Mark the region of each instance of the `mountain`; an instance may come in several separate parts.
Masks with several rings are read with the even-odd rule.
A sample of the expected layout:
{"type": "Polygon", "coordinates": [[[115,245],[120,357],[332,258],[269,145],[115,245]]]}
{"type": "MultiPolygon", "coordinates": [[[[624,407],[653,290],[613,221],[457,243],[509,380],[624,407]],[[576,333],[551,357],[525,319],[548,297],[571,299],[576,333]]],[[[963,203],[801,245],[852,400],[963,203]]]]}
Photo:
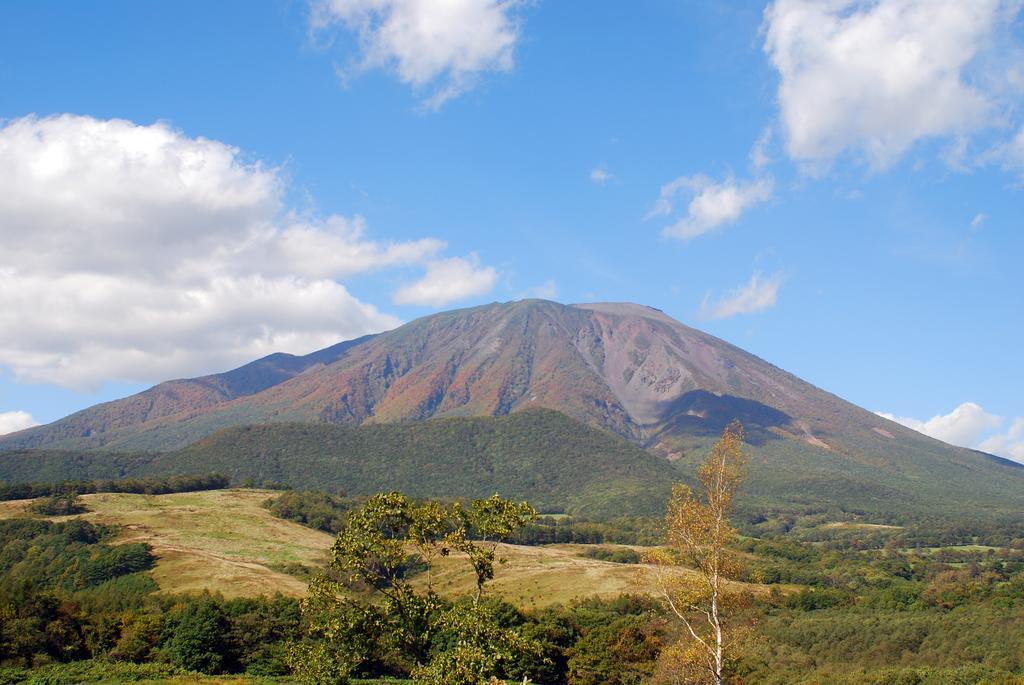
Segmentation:
{"type": "Polygon", "coordinates": [[[752,473],[765,497],[783,494],[790,500],[822,501],[832,494],[882,507],[896,499],[956,496],[957,488],[979,487],[977,501],[1023,496],[1024,470],[1011,462],[933,440],[836,397],[724,341],[684,325],[650,307],[621,303],[563,305],[539,299],[482,306],[427,316],[388,332],[349,341],[303,357],[276,354],[227,373],[165,383],[132,397],[92,407],[51,424],[0,437],[0,452],[34,448],[133,451],[177,451],[222,429],[253,424],[297,423],[358,426],[415,422],[440,417],[499,417],[532,408],[554,409],[584,423],[601,428],[665,458],[687,471],[729,420],[740,418],[755,452],[752,473]]]}

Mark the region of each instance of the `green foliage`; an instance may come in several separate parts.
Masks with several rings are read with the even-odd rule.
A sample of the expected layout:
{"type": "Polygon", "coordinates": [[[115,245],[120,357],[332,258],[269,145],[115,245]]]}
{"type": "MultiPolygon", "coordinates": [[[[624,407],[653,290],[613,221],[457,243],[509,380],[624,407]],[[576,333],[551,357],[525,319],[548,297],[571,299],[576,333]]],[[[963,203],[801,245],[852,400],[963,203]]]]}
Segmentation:
{"type": "Polygon", "coordinates": [[[653,672],[655,660],[663,645],[659,632],[662,624],[642,615],[629,615],[589,628],[571,650],[567,665],[569,682],[575,685],[639,685],[653,672]]]}
{"type": "MultiPolygon", "coordinates": [[[[49,497],[45,502],[52,502],[59,506],[64,502],[81,506],[80,502],[73,499],[75,495],[107,492],[111,493],[164,494],[220,489],[228,486],[229,480],[226,476],[215,474],[200,475],[179,475],[167,477],[130,478],[97,480],[62,480],[58,482],[27,482],[8,484],[0,483],[0,501],[49,497]]],[[[51,515],[66,515],[80,513],[85,509],[48,512],[33,507],[33,512],[51,515]]],[[[7,454],[4,465],[14,465],[18,460],[7,454]]],[[[64,456],[63,452],[55,454],[59,457],[64,456]]],[[[94,459],[103,460],[98,454],[94,459]]]]}
{"type": "Polygon", "coordinates": [[[24,519],[0,520],[0,591],[10,592],[10,586],[22,583],[29,578],[34,588],[77,590],[96,586],[115,578],[147,569],[153,565],[154,559],[147,545],[138,543],[113,546],[102,542],[112,535],[111,529],[76,519],[61,523],[24,519]]]}
{"type": "Polygon", "coordinates": [[[540,644],[525,637],[515,628],[503,626],[493,606],[479,603],[456,603],[440,613],[433,623],[433,628],[438,634],[428,663],[413,670],[415,680],[432,685],[477,685],[508,672],[516,662],[525,659],[543,659],[540,644]]]}
{"type": "Polygon", "coordinates": [[[173,663],[184,670],[215,674],[224,671],[225,638],[228,628],[228,622],[221,606],[216,602],[211,600],[199,603],[189,603],[170,612],[164,622],[163,650],[173,663]]]}
{"type": "Polygon", "coordinates": [[[581,557],[624,564],[637,564],[641,563],[642,557],[640,553],[635,550],[626,548],[589,547],[580,553],[581,557]]]}
{"type": "Polygon", "coordinates": [[[227,428],[174,453],[124,455],[109,453],[4,453],[0,459],[0,479],[11,482],[39,480],[41,471],[53,479],[110,477],[112,472],[135,478],[215,471],[229,475],[233,483],[287,483],[298,489],[313,489],[367,496],[394,488],[415,497],[474,499],[498,492],[513,499],[526,499],[547,510],[565,510],[582,516],[607,518],[625,515],[661,515],[669,484],[678,475],[670,464],[621,438],[549,410],[531,410],[506,416],[473,418],[446,418],[414,423],[368,425],[358,427],[316,424],[277,424],[227,428]]]}
{"type": "MultiPolygon", "coordinates": [[[[528,612],[488,598],[450,602],[428,591],[430,566],[441,554],[474,554],[466,545],[479,548],[483,586],[500,561],[487,555],[495,536],[519,536],[537,527],[637,538],[648,530],[644,519],[596,522],[564,517],[541,519],[513,531],[530,513],[503,500],[428,502],[392,494],[365,499],[286,492],[292,512],[320,512],[353,524],[340,552],[356,562],[338,564],[316,579],[303,612],[297,600],[282,597],[226,600],[218,596],[164,597],[146,571],[152,559],[143,545],[112,545],[118,530],[80,520],[58,522],[33,519],[0,520],[0,682],[113,682],[170,677],[186,666],[256,678],[294,674],[316,683],[415,675],[425,682],[479,682],[493,675],[510,683],[558,684],[660,682],[656,656],[679,642],[679,632],[669,626],[655,601],[640,596],[589,601],[528,612]]],[[[1002,526],[949,525],[935,533],[968,544],[925,548],[923,533],[901,529],[883,530],[884,542],[856,548],[850,540],[876,529],[830,525],[830,513],[821,511],[796,517],[787,535],[740,538],[733,549],[744,557],[749,581],[766,581],[778,587],[744,610],[757,629],[735,666],[739,678],[758,685],[1012,683],[1024,677],[1024,549],[1020,534],[1002,526]]],[[[589,555],[606,559],[619,549],[596,547],[589,555]]],[[[782,518],[769,511],[757,527],[782,518]]]]}
{"type": "MultiPolygon", "coordinates": [[[[77,519],[59,523],[30,519],[0,520],[0,665],[40,666],[50,662],[74,662],[90,658],[104,658],[128,662],[171,661],[179,668],[209,672],[245,671],[257,675],[286,674],[283,644],[297,634],[300,618],[297,600],[284,598],[229,600],[211,596],[168,598],[153,595],[158,586],[146,572],[154,562],[146,544],[109,544],[118,531],[77,519]]],[[[33,672],[33,677],[75,680],[77,671],[70,667],[33,672]]],[[[127,669],[122,680],[132,679],[127,669]]]]}
{"type": "Polygon", "coordinates": [[[33,671],[9,669],[0,669],[0,685],[23,682],[27,685],[77,685],[81,683],[120,683],[159,680],[183,674],[177,667],[164,663],[130,664],[105,661],[86,660],[67,664],[53,664],[33,671]]]}
{"type": "Polygon", "coordinates": [[[51,495],[32,503],[27,509],[31,513],[48,516],[67,516],[79,514],[85,512],[86,508],[77,493],[71,492],[51,495]]]}
{"type": "Polygon", "coordinates": [[[329,533],[336,534],[344,528],[348,512],[359,504],[355,499],[336,496],[316,491],[289,490],[270,500],[265,505],[269,511],[278,517],[329,533]]]}
{"type": "Polygon", "coordinates": [[[528,649],[531,644],[516,633],[496,625],[492,612],[479,602],[485,583],[493,577],[497,543],[537,516],[532,506],[495,497],[448,505],[433,501],[418,503],[403,494],[393,492],[374,495],[360,507],[351,511],[331,550],[331,560],[326,573],[312,581],[302,610],[307,622],[306,638],[292,646],[289,662],[310,682],[343,682],[369,661],[374,648],[384,661],[429,683],[474,683],[487,676],[500,675],[500,667],[528,649]],[[448,604],[434,592],[429,578],[432,561],[454,552],[465,554],[475,573],[477,588],[471,605],[448,604]],[[415,550],[415,558],[426,566],[426,591],[416,590],[409,578],[410,549],[415,550]],[[445,649],[432,649],[441,634],[452,643],[445,649]],[[350,597],[353,590],[366,592],[365,600],[350,597]]]}

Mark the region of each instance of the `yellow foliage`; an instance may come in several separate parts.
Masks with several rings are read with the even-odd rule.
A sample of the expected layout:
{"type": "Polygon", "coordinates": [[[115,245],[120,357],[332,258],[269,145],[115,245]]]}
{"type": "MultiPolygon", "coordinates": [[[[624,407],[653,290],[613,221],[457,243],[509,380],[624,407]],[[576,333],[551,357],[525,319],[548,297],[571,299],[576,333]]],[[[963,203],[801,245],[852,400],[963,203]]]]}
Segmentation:
{"type": "Polygon", "coordinates": [[[736,531],[728,520],[734,498],[744,476],[747,457],[743,449],[743,429],[735,420],[726,429],[698,471],[702,492],[700,498],[685,484],[675,485],[669,502],[667,520],[667,547],[648,554],[645,560],[657,569],[657,584],[662,600],[685,628],[684,640],[662,654],[657,681],[667,683],[711,683],[721,685],[728,660],[737,642],[745,631],[730,620],[733,611],[749,602],[749,593],[730,580],[737,576],[741,568],[739,558],[730,552],[729,545],[735,540],[736,531]],[[682,565],[695,569],[695,574],[674,574],[670,569],[682,565]]]}

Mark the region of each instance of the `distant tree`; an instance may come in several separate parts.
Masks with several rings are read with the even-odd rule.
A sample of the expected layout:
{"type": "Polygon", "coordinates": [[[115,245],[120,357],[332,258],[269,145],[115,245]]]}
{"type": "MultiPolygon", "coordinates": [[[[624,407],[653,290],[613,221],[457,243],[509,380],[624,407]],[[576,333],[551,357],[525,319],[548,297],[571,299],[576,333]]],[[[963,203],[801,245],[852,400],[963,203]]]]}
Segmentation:
{"type": "Polygon", "coordinates": [[[730,544],[736,539],[736,531],[728,520],[734,498],[743,478],[747,458],[743,449],[743,429],[737,420],[726,426],[722,436],[698,471],[703,497],[698,496],[686,484],[675,484],[669,503],[667,518],[667,546],[647,555],[647,561],[655,565],[657,586],[661,597],[671,613],[685,628],[683,640],[662,653],[660,671],[678,682],[723,684],[728,661],[744,630],[729,619],[733,610],[747,601],[750,597],[733,582],[741,570],[737,558],[730,551],[730,544]]]}
{"type": "Polygon", "coordinates": [[[49,516],[66,516],[84,513],[87,509],[77,492],[55,494],[32,503],[28,508],[29,512],[49,516]]]}

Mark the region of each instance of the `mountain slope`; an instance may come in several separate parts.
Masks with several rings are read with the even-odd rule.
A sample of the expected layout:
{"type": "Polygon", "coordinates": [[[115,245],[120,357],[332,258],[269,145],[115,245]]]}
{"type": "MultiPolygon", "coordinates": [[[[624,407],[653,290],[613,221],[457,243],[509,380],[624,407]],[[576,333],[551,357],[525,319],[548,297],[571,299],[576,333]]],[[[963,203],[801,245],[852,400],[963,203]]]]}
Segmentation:
{"type": "Polygon", "coordinates": [[[222,429],[251,424],[304,423],[354,426],[414,422],[438,417],[501,416],[532,408],[551,408],[664,456],[688,472],[727,422],[739,417],[755,450],[752,472],[765,496],[803,497],[815,503],[844,492],[862,492],[860,501],[882,505],[900,496],[937,502],[957,496],[958,488],[975,487],[978,501],[1024,493],[1024,469],[1003,460],[933,440],[840,399],[728,343],[684,325],[649,307],[619,303],[564,305],[537,299],[446,312],[420,319],[388,332],[339,345],[305,357],[275,355],[225,374],[164,384],[139,395],[94,407],[57,422],[0,438],[0,451],[38,447],[132,451],[177,451],[222,429]]]}
{"type": "Polygon", "coordinates": [[[530,500],[535,506],[593,516],[636,514],[660,515],[677,472],[668,462],[622,439],[549,410],[531,410],[504,417],[455,418],[396,425],[341,426],[286,423],[226,428],[180,451],[161,454],[77,453],[33,450],[0,454],[0,482],[80,480],[214,472],[230,476],[234,482],[287,483],[294,487],[347,492],[355,496],[393,489],[424,497],[485,497],[500,491],[503,496],[530,500]]]}
{"type": "Polygon", "coordinates": [[[366,341],[373,336],[349,340],[305,356],[275,353],[228,372],[195,378],[167,381],[130,397],[93,406],[53,423],[0,437],[0,449],[27,449],[52,446],[92,446],[106,444],[105,436],[132,432],[135,428],[168,417],[195,415],[218,405],[238,398],[252,396],[311,369],[320,368],[341,358],[349,349],[366,341]]]}

